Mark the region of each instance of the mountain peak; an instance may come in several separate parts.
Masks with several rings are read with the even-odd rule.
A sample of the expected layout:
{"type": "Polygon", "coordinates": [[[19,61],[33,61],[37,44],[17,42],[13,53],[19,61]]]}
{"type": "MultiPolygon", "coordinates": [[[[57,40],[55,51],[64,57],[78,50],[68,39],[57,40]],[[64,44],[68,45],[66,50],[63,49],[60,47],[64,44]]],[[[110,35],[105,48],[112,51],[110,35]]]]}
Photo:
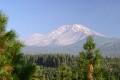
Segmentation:
{"type": "Polygon", "coordinates": [[[75,24],[71,25],[71,26],[73,30],[73,31],[77,32],[78,31],[90,32],[91,30],[82,25],[78,24],[75,24]]]}
{"type": "Polygon", "coordinates": [[[86,27],[80,24],[75,24],[71,25],[63,25],[59,27],[51,32],[45,35],[44,35],[37,33],[36,33],[31,36],[27,38],[29,39],[28,42],[26,37],[25,44],[26,42],[28,46],[29,44],[32,45],[43,46],[52,45],[50,44],[55,45],[67,45],[72,44],[87,37],[87,36],[91,35],[104,36],[100,34],[90,29],[89,29],[86,27]]]}
{"type": "Polygon", "coordinates": [[[67,30],[70,30],[74,32],[82,32],[87,35],[94,35],[105,36],[103,35],[98,33],[90,29],[83,25],[79,24],[73,24],[71,25],[63,25],[57,28],[57,31],[59,31],[59,33],[63,32],[67,30]]]}

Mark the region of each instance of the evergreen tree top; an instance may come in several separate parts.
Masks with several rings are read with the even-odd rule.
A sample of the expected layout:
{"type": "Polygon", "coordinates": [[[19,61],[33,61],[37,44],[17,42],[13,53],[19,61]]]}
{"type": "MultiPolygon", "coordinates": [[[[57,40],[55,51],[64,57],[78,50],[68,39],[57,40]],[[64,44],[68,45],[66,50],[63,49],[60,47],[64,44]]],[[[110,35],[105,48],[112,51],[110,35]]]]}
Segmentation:
{"type": "Polygon", "coordinates": [[[88,36],[87,40],[83,47],[84,49],[88,51],[93,50],[96,48],[96,43],[95,45],[94,40],[92,36],[88,36]]]}
{"type": "Polygon", "coordinates": [[[7,23],[8,22],[8,18],[1,10],[0,12],[0,33],[1,33],[5,32],[7,23]]]}

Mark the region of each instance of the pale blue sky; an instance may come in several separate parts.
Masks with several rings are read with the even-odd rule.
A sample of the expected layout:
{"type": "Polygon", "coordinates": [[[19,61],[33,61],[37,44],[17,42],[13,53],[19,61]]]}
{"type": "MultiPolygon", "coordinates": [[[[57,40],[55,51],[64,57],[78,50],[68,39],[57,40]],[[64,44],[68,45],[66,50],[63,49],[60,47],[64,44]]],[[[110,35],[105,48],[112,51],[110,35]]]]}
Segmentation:
{"type": "Polygon", "coordinates": [[[0,9],[4,11],[9,17],[8,28],[8,30],[12,29],[16,30],[16,31],[20,36],[22,38],[31,34],[38,33],[45,34],[49,32],[62,25],[67,24],[80,24],[84,25],[93,30],[109,37],[119,37],[120,39],[120,0],[0,0],[0,9]]]}

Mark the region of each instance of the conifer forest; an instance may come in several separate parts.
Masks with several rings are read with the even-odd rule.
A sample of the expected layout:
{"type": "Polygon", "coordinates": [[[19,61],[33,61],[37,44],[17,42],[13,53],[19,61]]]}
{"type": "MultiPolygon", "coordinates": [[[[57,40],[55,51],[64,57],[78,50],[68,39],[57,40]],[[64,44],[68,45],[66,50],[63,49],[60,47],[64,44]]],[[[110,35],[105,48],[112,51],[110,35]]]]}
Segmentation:
{"type": "Polygon", "coordinates": [[[97,45],[94,41],[93,37],[92,36],[88,36],[85,43],[83,45],[83,50],[78,53],[77,55],[67,54],[68,53],[62,54],[53,53],[49,54],[47,53],[33,54],[26,54],[22,52],[22,48],[25,46],[23,42],[22,41],[18,39],[18,37],[17,33],[13,30],[8,31],[7,28],[8,18],[5,13],[4,14],[1,10],[0,15],[0,80],[120,80],[120,58],[118,57],[109,57],[101,56],[101,51],[95,46],[97,45]]]}

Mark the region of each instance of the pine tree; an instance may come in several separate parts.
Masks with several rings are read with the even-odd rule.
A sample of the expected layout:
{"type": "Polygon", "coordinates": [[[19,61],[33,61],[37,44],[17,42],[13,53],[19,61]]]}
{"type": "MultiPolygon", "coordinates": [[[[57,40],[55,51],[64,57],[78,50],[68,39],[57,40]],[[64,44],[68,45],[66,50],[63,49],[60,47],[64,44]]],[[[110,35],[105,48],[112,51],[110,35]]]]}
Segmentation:
{"type": "MultiPolygon", "coordinates": [[[[8,32],[6,32],[6,26],[8,19],[6,15],[4,13],[0,12],[0,79],[3,80],[12,79],[11,74],[11,72],[15,69],[12,67],[14,67],[12,63],[12,61],[14,57],[15,54],[13,54],[10,52],[9,52],[11,47],[13,47],[14,43],[12,42],[18,42],[15,40],[16,34],[13,30],[12,30],[8,32]]],[[[22,44],[19,46],[24,46],[22,44]]]]}
{"type": "Polygon", "coordinates": [[[108,70],[106,70],[100,66],[101,59],[100,50],[98,49],[96,49],[96,44],[94,42],[94,38],[93,40],[92,36],[89,36],[87,39],[86,43],[83,45],[84,51],[80,52],[80,57],[79,55],[78,61],[79,75],[79,79],[82,80],[111,80],[109,79],[109,75],[107,71],[108,70]]]}
{"type": "Polygon", "coordinates": [[[44,76],[42,67],[38,66],[37,67],[36,65],[37,69],[33,76],[32,75],[32,80],[45,80],[45,74],[44,76]]]}
{"type": "MultiPolygon", "coordinates": [[[[22,74],[22,76],[25,76],[21,73],[26,73],[24,72],[28,69],[30,70],[27,70],[31,73],[27,74],[26,75],[26,77],[31,76],[35,69],[35,66],[31,64],[29,66],[28,64],[24,62],[23,58],[23,54],[21,53],[21,49],[22,49],[24,45],[23,44],[20,40],[17,39],[17,36],[14,30],[6,31],[6,27],[8,20],[8,18],[1,10],[0,15],[0,80],[14,80],[12,79],[17,80],[27,80],[29,79],[24,79],[25,77],[23,79],[20,79],[20,74],[22,74]]],[[[27,73],[29,72],[25,72],[27,73]]]]}
{"type": "Polygon", "coordinates": [[[60,67],[58,69],[55,76],[54,75],[54,80],[72,80],[72,72],[70,67],[69,67],[64,63],[62,63],[60,67]]]}
{"type": "Polygon", "coordinates": [[[93,73],[94,73],[94,69],[93,65],[94,61],[94,57],[95,53],[94,53],[96,46],[97,45],[93,42],[93,38],[90,36],[89,36],[86,42],[83,47],[86,51],[87,55],[87,59],[89,60],[89,63],[87,67],[88,67],[88,79],[90,80],[94,80],[93,73]]]}

